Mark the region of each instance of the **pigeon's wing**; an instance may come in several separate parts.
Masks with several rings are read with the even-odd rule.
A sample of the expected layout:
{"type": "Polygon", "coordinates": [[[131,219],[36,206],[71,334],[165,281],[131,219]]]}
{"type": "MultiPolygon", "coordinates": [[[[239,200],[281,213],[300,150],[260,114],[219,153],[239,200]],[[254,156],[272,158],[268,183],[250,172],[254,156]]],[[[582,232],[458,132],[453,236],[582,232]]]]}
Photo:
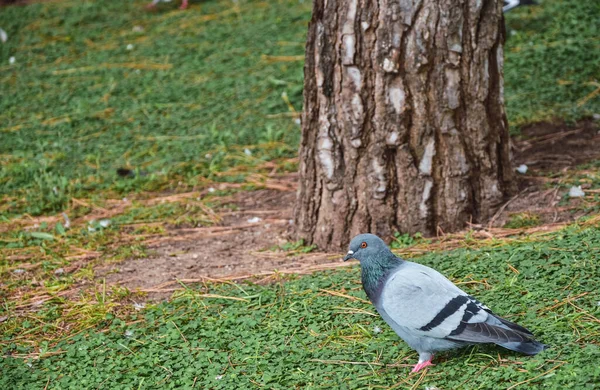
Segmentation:
{"type": "Polygon", "coordinates": [[[526,353],[536,353],[543,349],[543,345],[534,341],[531,333],[525,328],[497,316],[487,307],[460,289],[438,272],[430,268],[414,263],[408,263],[407,267],[403,267],[389,277],[381,293],[380,306],[394,323],[414,336],[421,336],[473,343],[495,343],[511,349],[526,353]]]}
{"type": "Polygon", "coordinates": [[[465,323],[474,323],[485,322],[489,316],[485,306],[478,302],[456,286],[437,271],[419,264],[406,262],[404,266],[388,278],[382,290],[380,300],[380,306],[395,323],[405,328],[413,334],[439,338],[445,338],[461,331],[465,323]]]}

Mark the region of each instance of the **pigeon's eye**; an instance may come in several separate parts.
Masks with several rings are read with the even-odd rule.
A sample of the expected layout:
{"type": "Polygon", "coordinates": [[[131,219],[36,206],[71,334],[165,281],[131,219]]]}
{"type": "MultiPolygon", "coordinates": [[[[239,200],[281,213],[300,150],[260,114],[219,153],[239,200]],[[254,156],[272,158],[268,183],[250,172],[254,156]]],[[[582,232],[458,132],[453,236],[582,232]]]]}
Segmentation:
{"type": "Polygon", "coordinates": [[[361,248],[366,248],[368,246],[366,242],[362,242],[361,244],[361,248]]]}

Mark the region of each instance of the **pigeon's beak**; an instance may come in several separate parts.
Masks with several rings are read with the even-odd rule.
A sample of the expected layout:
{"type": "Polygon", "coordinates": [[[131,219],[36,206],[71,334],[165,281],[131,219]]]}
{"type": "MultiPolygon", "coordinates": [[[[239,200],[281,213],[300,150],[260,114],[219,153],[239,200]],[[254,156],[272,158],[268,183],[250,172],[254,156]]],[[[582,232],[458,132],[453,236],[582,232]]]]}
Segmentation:
{"type": "Polygon", "coordinates": [[[354,258],[353,255],[354,255],[354,251],[350,250],[349,250],[347,254],[343,259],[345,261],[347,261],[354,258]]]}

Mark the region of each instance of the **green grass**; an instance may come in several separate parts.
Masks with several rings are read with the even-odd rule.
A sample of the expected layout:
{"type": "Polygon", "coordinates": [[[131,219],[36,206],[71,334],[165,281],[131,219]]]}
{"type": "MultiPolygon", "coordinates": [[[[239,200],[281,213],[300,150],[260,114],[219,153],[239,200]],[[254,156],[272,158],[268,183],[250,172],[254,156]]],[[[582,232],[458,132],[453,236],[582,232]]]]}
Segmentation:
{"type": "Polygon", "coordinates": [[[557,119],[571,121],[600,112],[600,97],[597,93],[600,86],[600,25],[597,21],[600,16],[600,3],[592,0],[577,1],[561,0],[544,0],[539,7],[523,7],[507,14],[508,39],[505,50],[505,91],[507,111],[511,124],[518,126],[537,121],[557,119]]]}
{"type": "Polygon", "coordinates": [[[83,388],[139,388],[148,389],[193,388],[235,389],[242,388],[371,388],[393,386],[397,388],[422,388],[435,386],[442,389],[475,389],[506,388],[523,381],[530,381],[521,388],[579,389],[592,388],[600,381],[600,369],[595,362],[600,361],[600,292],[600,230],[597,226],[583,229],[575,226],[539,240],[472,250],[464,249],[426,255],[416,261],[436,268],[501,314],[526,326],[552,348],[535,357],[526,357],[494,347],[477,347],[439,354],[436,366],[429,369],[424,377],[410,374],[406,364],[415,364],[417,357],[374,312],[361,288],[358,267],[294,278],[265,286],[250,284],[212,284],[184,289],[168,302],[125,315],[116,310],[104,310],[102,321],[96,328],[53,343],[41,335],[33,347],[23,343],[28,328],[43,327],[48,333],[63,323],[60,305],[46,304],[47,318],[26,324],[25,329],[10,328],[11,319],[3,327],[1,388],[39,389],[47,385],[52,389],[83,388]]]}
{"type": "MultiPolygon", "coordinates": [[[[263,161],[295,156],[300,133],[289,106],[301,111],[303,48],[311,7],[310,1],[200,1],[187,12],[179,12],[175,4],[162,5],[158,13],[144,12],[143,1],[92,1],[64,0],[1,9],[0,25],[9,35],[8,43],[0,45],[0,136],[0,194],[3,213],[45,214],[64,210],[71,197],[108,196],[136,191],[179,190],[203,184],[206,180],[241,181],[247,172],[221,173],[232,167],[245,166],[249,169],[263,161]],[[119,180],[114,171],[123,165],[148,173],[133,180],[119,180]],[[17,64],[7,65],[10,56],[14,56],[17,64]],[[250,157],[244,153],[246,146],[253,152],[250,157]],[[140,25],[144,31],[133,30],[140,25]]],[[[600,15],[600,4],[596,1],[545,0],[541,6],[521,8],[507,15],[507,26],[512,32],[506,45],[505,86],[507,111],[512,126],[558,118],[573,120],[600,112],[600,97],[589,95],[599,87],[600,67],[598,19],[600,15]]]]}
{"type": "MultiPolygon", "coordinates": [[[[161,6],[162,13],[145,13],[142,1],[77,1],[73,0],[2,8],[0,24],[9,34],[9,41],[0,47],[0,81],[3,97],[0,101],[0,153],[3,167],[0,173],[0,194],[9,198],[5,209],[38,214],[62,210],[71,196],[87,195],[105,189],[116,191],[171,189],[180,181],[191,187],[230,167],[240,165],[252,166],[261,162],[295,155],[300,132],[290,113],[284,94],[296,110],[301,110],[302,62],[293,56],[302,56],[310,4],[285,1],[260,2],[254,1],[210,1],[198,3],[187,13],[161,6]],[[118,180],[114,171],[121,166],[130,166],[150,173],[135,180],[118,180]],[[16,64],[8,67],[8,56],[16,57],[16,64]],[[244,153],[245,145],[250,145],[251,157],[244,153]],[[142,26],[143,32],[132,31],[135,26],[142,26]]],[[[234,175],[228,180],[240,180],[234,175]]]]}

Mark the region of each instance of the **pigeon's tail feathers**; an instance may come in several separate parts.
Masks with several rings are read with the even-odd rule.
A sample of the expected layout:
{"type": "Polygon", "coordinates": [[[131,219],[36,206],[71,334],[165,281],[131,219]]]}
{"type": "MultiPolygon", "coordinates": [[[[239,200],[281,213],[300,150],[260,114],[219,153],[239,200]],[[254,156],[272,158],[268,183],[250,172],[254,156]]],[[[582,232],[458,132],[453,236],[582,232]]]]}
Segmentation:
{"type": "Polygon", "coordinates": [[[508,349],[530,355],[534,355],[544,350],[547,346],[533,339],[532,335],[528,330],[522,327],[504,320],[512,325],[516,325],[516,329],[512,329],[505,323],[494,317],[499,323],[481,322],[483,323],[469,323],[465,325],[461,332],[447,337],[447,339],[472,343],[493,343],[508,349]],[[525,329],[525,331],[520,330],[525,329]]]}
{"type": "Polygon", "coordinates": [[[532,339],[521,342],[516,342],[498,343],[498,345],[510,350],[522,353],[528,355],[535,355],[549,347],[548,345],[544,344],[532,339]]]}
{"type": "Polygon", "coordinates": [[[521,333],[527,336],[533,336],[533,333],[526,328],[522,326],[507,320],[494,314],[490,311],[488,311],[493,317],[495,319],[499,321],[502,325],[501,327],[510,329],[511,330],[521,333]]]}

